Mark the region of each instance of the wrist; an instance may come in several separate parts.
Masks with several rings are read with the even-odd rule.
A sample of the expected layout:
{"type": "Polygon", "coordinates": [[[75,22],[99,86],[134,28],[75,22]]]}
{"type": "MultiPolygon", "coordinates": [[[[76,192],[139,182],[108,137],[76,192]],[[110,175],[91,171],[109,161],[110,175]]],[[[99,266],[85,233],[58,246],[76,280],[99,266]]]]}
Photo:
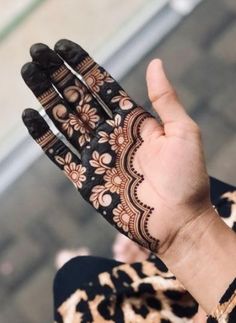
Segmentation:
{"type": "Polygon", "coordinates": [[[229,285],[235,277],[236,273],[236,235],[222,220],[213,207],[209,207],[206,211],[189,223],[176,236],[173,242],[170,246],[160,257],[167,266],[204,309],[208,314],[216,307],[219,300],[229,285]]]}
{"type": "MultiPolygon", "coordinates": [[[[200,241],[202,241],[204,236],[216,220],[218,216],[216,213],[216,211],[212,205],[205,208],[203,212],[202,212],[196,216],[189,216],[190,220],[186,223],[180,227],[180,228],[170,240],[165,243],[159,251],[158,254],[162,259],[171,264],[175,264],[179,263],[190,254],[192,253],[195,248],[198,249],[198,245],[200,241]]],[[[185,211],[191,214],[195,212],[191,210],[185,211]]]]}

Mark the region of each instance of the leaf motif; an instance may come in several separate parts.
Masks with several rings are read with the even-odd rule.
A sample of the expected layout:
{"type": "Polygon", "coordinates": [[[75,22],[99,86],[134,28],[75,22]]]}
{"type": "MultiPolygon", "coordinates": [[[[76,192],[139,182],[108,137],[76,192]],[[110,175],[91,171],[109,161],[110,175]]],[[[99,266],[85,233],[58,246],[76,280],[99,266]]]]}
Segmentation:
{"type": "Polygon", "coordinates": [[[99,153],[96,151],[94,151],[92,155],[92,157],[93,159],[98,161],[99,159],[99,153]]]}
{"type": "Polygon", "coordinates": [[[106,123],[110,125],[111,127],[115,127],[115,123],[114,120],[106,120],[106,123]]]}
{"type": "Polygon", "coordinates": [[[91,166],[96,168],[100,166],[99,162],[95,160],[90,160],[89,162],[91,166]]]}
{"type": "Polygon", "coordinates": [[[114,119],[115,123],[115,126],[118,127],[120,125],[121,121],[121,116],[118,114],[117,114],[114,119]]]}
{"type": "Polygon", "coordinates": [[[121,98],[120,96],[116,96],[112,98],[111,102],[114,103],[119,102],[121,98]]]}
{"type": "Polygon", "coordinates": [[[104,138],[100,138],[98,141],[98,143],[105,143],[109,140],[108,139],[104,138]]]}
{"type": "Polygon", "coordinates": [[[68,131],[67,132],[69,137],[71,138],[73,135],[73,128],[69,126],[68,131]]]}
{"type": "Polygon", "coordinates": [[[102,167],[98,167],[95,171],[96,174],[104,174],[106,170],[106,169],[102,167]]]}
{"type": "Polygon", "coordinates": [[[85,102],[90,102],[92,100],[92,96],[90,94],[86,94],[85,99],[84,97],[85,102]]]}
{"type": "Polygon", "coordinates": [[[63,158],[59,156],[55,156],[55,159],[58,163],[59,164],[64,166],[65,164],[65,162],[63,158]]]}
{"type": "Polygon", "coordinates": [[[100,137],[101,138],[97,141],[100,143],[104,143],[108,141],[109,140],[109,136],[105,131],[101,131],[98,133],[100,137]]]}
{"type": "Polygon", "coordinates": [[[109,78],[106,78],[106,81],[109,83],[113,83],[114,81],[111,77],[107,77],[109,78]]]}
{"type": "Polygon", "coordinates": [[[69,152],[68,152],[65,157],[65,163],[68,164],[71,162],[72,158],[72,154],[69,152]]]}

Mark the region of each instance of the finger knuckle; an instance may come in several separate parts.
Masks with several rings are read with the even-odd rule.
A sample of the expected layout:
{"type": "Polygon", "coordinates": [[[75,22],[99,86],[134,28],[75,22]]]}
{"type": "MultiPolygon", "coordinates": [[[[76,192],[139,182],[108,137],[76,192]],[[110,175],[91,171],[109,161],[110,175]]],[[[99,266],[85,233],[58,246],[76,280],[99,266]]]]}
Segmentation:
{"type": "Polygon", "coordinates": [[[159,104],[161,102],[165,102],[176,101],[178,97],[177,94],[177,93],[174,89],[170,89],[158,95],[153,95],[151,98],[152,105],[153,104],[159,104]]]}

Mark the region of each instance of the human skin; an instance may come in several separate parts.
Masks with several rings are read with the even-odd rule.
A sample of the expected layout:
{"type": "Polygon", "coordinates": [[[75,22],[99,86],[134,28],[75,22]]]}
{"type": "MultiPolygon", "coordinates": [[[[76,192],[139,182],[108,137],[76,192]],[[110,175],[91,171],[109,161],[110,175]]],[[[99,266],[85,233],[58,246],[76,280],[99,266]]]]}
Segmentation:
{"type": "MultiPolygon", "coordinates": [[[[184,177],[179,185],[175,185],[166,196],[170,197],[170,202],[168,205],[175,208],[174,217],[179,220],[187,215],[190,220],[186,221],[171,240],[166,239],[167,243],[167,247],[163,249],[159,256],[198,302],[202,308],[199,314],[199,321],[203,319],[204,311],[209,314],[217,305],[221,297],[236,275],[236,238],[235,234],[221,219],[211,205],[209,198],[209,190],[206,178],[206,173],[199,128],[194,124],[188,124],[183,108],[178,99],[173,88],[167,79],[163,71],[162,64],[159,60],[155,60],[150,63],[147,72],[147,80],[149,96],[154,108],[160,116],[164,124],[164,130],[167,136],[175,136],[184,138],[192,143],[195,150],[195,156],[200,157],[190,162],[184,152],[183,157],[183,164],[185,168],[183,171],[184,177]],[[172,205],[171,201],[177,195],[180,199],[172,205]],[[197,176],[189,177],[192,168],[197,176]],[[200,214],[197,210],[201,209],[200,205],[204,205],[204,209],[200,214]],[[192,195],[188,195],[192,187],[194,187],[192,195]],[[176,192],[179,187],[180,193],[176,192]]],[[[169,160],[168,166],[177,174],[176,166],[170,166],[176,163],[176,160],[169,160]]],[[[179,183],[178,178],[173,175],[172,178],[175,183],[179,183]]],[[[172,150],[172,154],[178,148],[177,142],[172,150]]],[[[190,149],[189,153],[191,153],[190,145],[186,144],[186,148],[190,149]]],[[[165,180],[163,179],[162,184],[165,188],[165,180]]],[[[174,223],[172,227],[177,227],[174,223]]]]}
{"type": "MultiPolygon", "coordinates": [[[[106,156],[110,153],[106,135],[115,137],[116,132],[109,129],[118,121],[122,131],[130,136],[124,146],[114,157],[118,171],[124,179],[129,178],[134,170],[128,189],[122,189],[119,185],[123,182],[119,179],[116,189],[116,197],[125,203],[122,207],[129,210],[134,209],[132,216],[127,220],[127,212],[125,221],[130,221],[124,228],[113,222],[117,229],[145,247],[151,248],[164,262],[208,313],[216,306],[219,299],[235,275],[235,235],[223,222],[212,207],[210,199],[209,180],[205,164],[200,130],[196,123],[188,116],[166,76],[161,61],[157,59],[151,62],[147,70],[148,93],[154,108],[162,120],[162,125],[150,116],[140,119],[146,112],[136,106],[127,95],[125,99],[114,97],[107,104],[113,108],[113,120],[102,119],[100,108],[96,109],[102,123],[94,128],[95,133],[86,149],[79,147],[77,133],[69,133],[68,139],[81,153],[82,157],[80,161],[74,154],[51,133],[36,111],[26,110],[23,116],[24,121],[34,139],[40,144],[46,141],[45,152],[67,175],[80,191],[83,196],[101,213],[111,221],[117,218],[118,211],[117,204],[111,202],[111,195],[106,185],[110,185],[111,172],[116,170],[106,165],[98,168],[99,148],[103,152],[106,146],[106,156]],[[93,188],[106,190],[105,200],[97,200],[88,195],[93,188]],[[99,175],[97,185],[91,188],[92,183],[85,177],[96,169],[95,174],[108,173],[103,177],[99,175]],[[129,152],[135,147],[135,153],[124,163],[121,157],[123,150],[129,152]],[[130,195],[133,181],[140,177],[139,185],[135,187],[137,191],[130,195]],[[128,231],[134,220],[136,224],[133,233],[128,231]],[[140,208],[146,209],[146,217],[144,222],[140,208]],[[135,127],[139,119],[138,133],[135,127]],[[55,151],[63,156],[54,156],[55,151]],[[54,142],[60,149],[54,149],[54,142]],[[77,168],[79,176],[74,176],[77,168]],[[216,279],[218,284],[211,285],[216,279]],[[94,156],[93,149],[98,150],[94,156]],[[103,138],[99,137],[101,133],[102,128],[103,138]]],[[[68,111],[65,104],[53,94],[57,106],[52,106],[48,98],[52,96],[48,76],[34,64],[30,63],[23,67],[22,74],[27,84],[45,106],[53,121],[60,120],[59,129],[62,133],[68,123],[68,111]]],[[[46,45],[38,44],[31,49],[32,56],[46,73],[50,74],[50,68],[61,64],[59,59],[55,59],[55,55],[46,45]]],[[[73,63],[77,67],[81,58],[86,57],[91,60],[79,46],[64,39],[55,48],[68,64],[73,63]]],[[[73,92],[69,86],[62,92],[69,103],[73,102],[78,89],[73,86],[73,92]]],[[[107,100],[102,81],[93,88],[103,99],[107,100]]],[[[116,93],[119,86],[110,76],[106,76],[109,87],[116,93]]],[[[90,69],[87,73],[87,87],[93,84],[90,69]]],[[[97,67],[98,76],[104,78],[104,73],[97,67]]],[[[81,121],[76,114],[79,130],[81,121]]],[[[80,145],[85,142],[79,141],[80,145]]]]}

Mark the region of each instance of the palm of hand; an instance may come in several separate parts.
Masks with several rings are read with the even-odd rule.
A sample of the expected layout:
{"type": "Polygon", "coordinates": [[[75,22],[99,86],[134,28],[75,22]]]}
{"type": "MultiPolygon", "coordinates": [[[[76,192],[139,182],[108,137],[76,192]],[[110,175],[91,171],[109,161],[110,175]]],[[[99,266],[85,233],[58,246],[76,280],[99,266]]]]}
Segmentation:
{"type": "MultiPolygon", "coordinates": [[[[73,75],[54,52],[44,45],[37,46],[31,51],[31,55],[38,65],[31,63],[23,67],[22,74],[27,84],[39,100],[54,123],[76,149],[81,157],[74,153],[52,133],[42,117],[34,110],[26,110],[23,117],[25,123],[34,139],[38,142],[50,159],[62,169],[87,201],[113,225],[121,232],[148,249],[157,252],[160,240],[165,240],[170,232],[166,219],[167,209],[174,209],[175,205],[182,201],[182,196],[172,183],[180,180],[182,170],[189,162],[186,157],[194,152],[196,146],[174,132],[178,127],[173,126],[174,133],[168,137],[164,136],[163,129],[152,116],[134,103],[112,77],[92,60],[85,51],[73,43],[64,42],[58,48],[58,52],[73,68],[83,76],[86,86],[73,75]],[[112,111],[112,118],[102,109],[103,104],[112,111]],[[63,100],[55,90],[54,85],[61,94],[63,100]]],[[[190,187],[183,182],[183,187],[190,187]]]]}

